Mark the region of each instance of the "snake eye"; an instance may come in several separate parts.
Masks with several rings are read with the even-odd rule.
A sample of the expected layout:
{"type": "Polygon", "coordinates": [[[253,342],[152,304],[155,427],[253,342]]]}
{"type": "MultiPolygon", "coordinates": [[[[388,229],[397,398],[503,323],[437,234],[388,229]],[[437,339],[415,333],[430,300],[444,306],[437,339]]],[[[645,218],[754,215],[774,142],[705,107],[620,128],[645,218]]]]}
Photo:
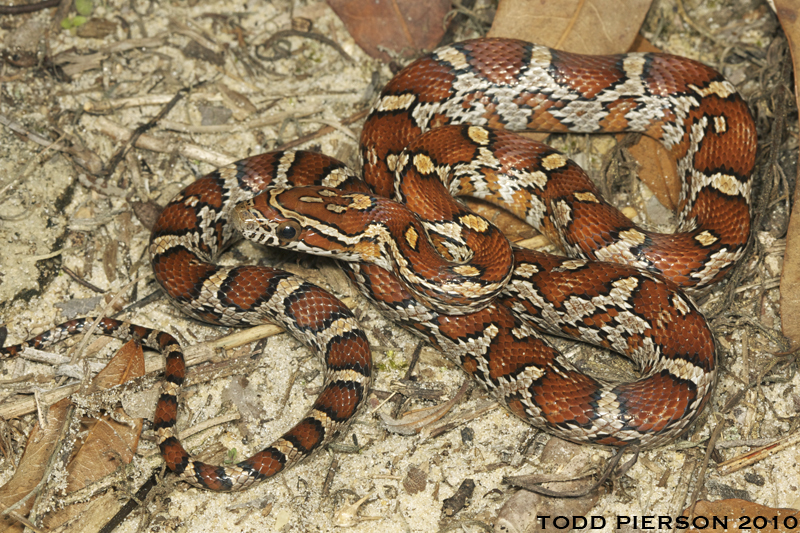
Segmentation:
{"type": "Polygon", "coordinates": [[[288,220],[281,223],[278,227],[276,232],[278,237],[281,242],[290,242],[296,240],[300,237],[301,227],[299,223],[293,220],[288,220]]]}

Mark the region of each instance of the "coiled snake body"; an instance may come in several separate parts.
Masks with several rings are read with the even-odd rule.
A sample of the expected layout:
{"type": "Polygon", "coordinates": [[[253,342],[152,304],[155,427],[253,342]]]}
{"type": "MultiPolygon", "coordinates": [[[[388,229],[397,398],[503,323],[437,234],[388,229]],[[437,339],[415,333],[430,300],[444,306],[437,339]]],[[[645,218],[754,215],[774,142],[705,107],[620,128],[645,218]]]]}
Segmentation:
{"type": "MultiPolygon", "coordinates": [[[[328,293],[289,274],[264,267],[220,267],[215,258],[237,238],[234,224],[250,239],[357,262],[343,264],[351,279],[384,313],[432,343],[483,384],[514,413],[538,427],[573,441],[616,446],[658,446],[676,437],[695,420],[710,397],[716,377],[714,340],[705,320],[682,290],[699,290],[720,279],[742,255],[750,233],[750,191],[756,144],[754,123],[743,100],[718,73],[692,60],[659,54],[580,56],[508,39],[480,39],[444,47],[404,68],[384,89],[364,127],[361,142],[365,185],[337,160],[306,152],[274,152],[238,161],[194,182],[168,204],[153,231],[150,248],[155,276],[173,302],[191,316],[212,323],[237,326],[277,320],[322,355],[327,367],[323,391],[304,420],[262,452],[233,467],[212,467],[193,460],[176,439],[177,394],[185,372],[179,346],[169,335],[105,319],[102,328],[118,337],[135,336],[168,354],[165,383],[154,424],[166,465],[194,485],[216,490],[237,490],[275,474],[330,441],[362,405],[369,385],[371,360],[366,338],[348,309],[328,293]],[[660,140],[675,157],[684,180],[679,208],[680,232],[669,236],[641,230],[606,202],[581,170],[558,152],[506,131],[522,130],[600,132],[639,131],[660,140]],[[641,366],[646,376],[632,383],[612,384],[584,375],[537,335],[537,330],[574,337],[626,354],[641,366]],[[503,206],[561,244],[571,258],[513,248],[496,228],[452,199],[451,195],[472,195],[503,206]]],[[[83,328],[84,321],[75,321],[28,342],[43,347],[83,328]]],[[[20,348],[2,348],[8,356],[20,348]]]]}

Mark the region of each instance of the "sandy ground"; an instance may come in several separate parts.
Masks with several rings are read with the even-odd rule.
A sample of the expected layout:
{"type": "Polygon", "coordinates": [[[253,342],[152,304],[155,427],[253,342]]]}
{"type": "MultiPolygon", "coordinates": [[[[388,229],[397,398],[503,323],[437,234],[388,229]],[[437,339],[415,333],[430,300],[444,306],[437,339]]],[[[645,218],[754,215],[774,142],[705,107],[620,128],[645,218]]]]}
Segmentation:
{"type": "MultiPolygon", "coordinates": [[[[83,38],[66,31],[50,35],[51,51],[102,49],[126,39],[161,40],[123,53],[104,54],[99,68],[74,73],[70,82],[60,82],[44,71],[34,76],[5,68],[0,98],[0,113],[33,132],[51,134],[54,125],[107,161],[121,144],[109,135],[108,120],[129,130],[151,119],[164,103],[117,108],[107,114],[82,113],[86,106],[127,97],[173,96],[179,88],[201,83],[169,113],[167,120],[188,125],[241,123],[288,112],[301,119],[280,124],[221,133],[179,132],[158,127],[148,133],[165,144],[180,141],[206,148],[204,157],[139,150],[109,181],[112,191],[87,189],[79,179],[87,173],[63,156],[16,136],[8,127],[0,128],[0,187],[3,191],[0,230],[0,322],[7,324],[10,343],[42,331],[76,314],[89,316],[102,310],[106,297],[123,290],[126,305],[135,299],[128,284],[135,277],[138,299],[156,290],[145,254],[149,233],[132,212],[126,194],[164,205],[181,187],[214,168],[211,159],[231,161],[274,148],[279,139],[284,142],[331,124],[335,130],[305,145],[354,164],[360,122],[344,127],[342,121],[367,107],[377,88],[392,76],[387,66],[364,55],[324,2],[181,2],[141,4],[113,0],[96,8],[93,16],[117,22],[117,28],[104,39],[83,38]],[[230,57],[220,64],[199,57],[189,44],[203,41],[217,51],[235,48],[237,35],[205,14],[227,15],[258,42],[289,26],[292,16],[312,19],[315,30],[340,44],[353,62],[318,41],[291,39],[292,57],[250,65],[230,57]],[[63,273],[64,265],[106,292],[100,296],[63,273]],[[227,122],[214,118],[234,110],[227,122]]],[[[437,437],[405,436],[388,433],[373,412],[363,412],[332,450],[324,451],[278,478],[238,494],[213,494],[170,482],[156,489],[144,512],[136,511],[117,531],[153,530],[158,531],[329,531],[342,524],[352,531],[440,531],[462,526],[465,531],[489,530],[513,490],[502,482],[503,476],[562,470],[565,464],[543,464],[542,453],[549,439],[498,407],[437,437]],[[466,478],[476,482],[471,504],[452,518],[442,515],[442,500],[451,496],[466,478]],[[347,505],[368,496],[354,517],[347,505]]],[[[257,350],[246,347],[214,359],[253,358],[256,370],[189,388],[178,421],[182,428],[238,410],[240,422],[220,425],[187,439],[186,445],[205,460],[221,462],[232,449],[240,459],[260,449],[301,417],[321,383],[320,366],[293,338],[279,334],[257,350]]],[[[593,504],[592,515],[674,515],[683,509],[704,448],[686,448],[685,443],[649,452],[593,504]]],[[[357,312],[375,350],[375,390],[388,391],[405,373],[418,340],[382,319],[326,262],[303,260],[300,268],[292,257],[286,265],[356,301],[357,312]]],[[[800,493],[794,479],[800,454],[794,446],[747,469],[723,477],[711,470],[701,496],[710,499],[740,497],[774,507],[800,507],[800,493]]],[[[723,439],[776,438],[788,432],[797,413],[800,379],[795,375],[752,391],[728,420],[723,439]]],[[[725,371],[717,394],[720,402],[738,388],[754,366],[776,348],[764,336],[750,338],[744,329],[725,325],[718,333],[725,371]],[[756,359],[741,358],[743,341],[756,359]]],[[[189,344],[216,338],[226,331],[187,320],[163,298],[125,315],[134,322],[175,332],[189,344]]],[[[465,380],[464,373],[434,351],[424,347],[415,374],[421,381],[443,387],[443,398],[451,398],[465,380]]],[[[148,426],[137,457],[115,484],[123,498],[126,479],[133,491],[160,465],[148,426]]],[[[54,367],[25,360],[4,362],[2,380],[31,373],[40,377],[23,389],[53,387],[54,367]]],[[[15,455],[0,458],[0,483],[11,477],[35,415],[29,414],[12,423],[15,455]]],[[[576,153],[591,143],[584,138],[558,140],[561,146],[590,168],[598,169],[607,140],[596,140],[593,154],[576,153]]],[[[771,253],[760,267],[766,280],[780,275],[782,240],[763,230],[757,236],[771,253]]],[[[569,464],[598,468],[611,453],[598,448],[564,449],[569,464]]],[[[659,33],[659,45],[668,51],[698,56],[695,40],[659,33]]],[[[458,414],[486,406],[490,398],[479,388],[471,389],[455,409],[458,414]]],[[[243,244],[225,258],[232,263],[264,259],[264,252],[243,244]]],[[[777,289],[764,292],[762,310],[775,328],[777,289]]],[[[580,348],[576,357],[589,368],[609,356],[580,348]]],[[[690,443],[702,442],[714,426],[704,420],[687,436],[690,443]]],[[[34,33],[49,24],[50,11],[25,18],[34,33]]],[[[9,19],[0,24],[0,40],[19,33],[19,22],[9,19]]],[[[116,343],[88,356],[93,361],[106,361],[116,343]]],[[[0,388],[5,403],[15,401],[17,387],[0,388]]],[[[638,199],[646,204],[650,196],[645,190],[638,199]]],[[[746,449],[723,452],[726,458],[746,449]]]]}

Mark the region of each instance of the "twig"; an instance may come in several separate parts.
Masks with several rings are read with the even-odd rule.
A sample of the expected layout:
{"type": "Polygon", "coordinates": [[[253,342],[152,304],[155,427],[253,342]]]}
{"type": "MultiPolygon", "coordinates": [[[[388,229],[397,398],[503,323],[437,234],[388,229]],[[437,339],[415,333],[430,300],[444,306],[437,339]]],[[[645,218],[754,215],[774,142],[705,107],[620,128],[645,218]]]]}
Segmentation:
{"type": "Polygon", "coordinates": [[[776,440],[756,449],[723,462],[719,464],[717,470],[720,475],[727,475],[738,471],[745,467],[752,465],[783,450],[800,442],[800,433],[795,433],[776,440]]]}
{"type": "Polygon", "coordinates": [[[316,118],[314,119],[305,119],[297,121],[303,123],[308,123],[315,122],[319,123],[324,124],[331,127],[340,132],[354,141],[358,142],[359,138],[358,135],[338,121],[316,118]]]}
{"type": "Polygon", "coordinates": [[[194,29],[191,26],[176,18],[170,17],[169,21],[172,29],[175,33],[181,34],[195,41],[195,42],[217,54],[225,50],[210,36],[201,34],[202,29],[194,29]]]}
{"type": "Polygon", "coordinates": [[[76,273],[67,267],[62,265],[62,270],[69,276],[81,285],[91,290],[100,294],[107,292],[101,289],[87,281],[82,278],[76,273]]]}
{"type": "MultiPolygon", "coordinates": [[[[164,129],[176,131],[183,133],[196,133],[200,134],[217,133],[234,133],[241,132],[281,123],[287,119],[294,118],[307,117],[323,111],[323,108],[313,108],[309,109],[303,109],[295,111],[285,112],[239,124],[208,125],[208,126],[186,124],[173,121],[163,120],[158,125],[164,129]]],[[[320,122],[315,119],[309,119],[309,122],[320,122]]]]}
{"type": "MultiPolygon", "coordinates": [[[[191,426],[191,427],[179,432],[179,439],[184,440],[194,435],[213,427],[235,421],[238,421],[241,417],[240,413],[234,412],[209,419],[191,426]]],[[[159,453],[157,450],[153,453],[159,453]]]]}
{"type": "MultiPolygon", "coordinates": [[[[585,496],[599,487],[609,479],[619,463],[625,451],[632,451],[634,455],[631,459],[622,465],[619,472],[618,477],[624,475],[636,462],[638,458],[640,449],[636,446],[632,446],[628,448],[620,448],[607,464],[605,469],[596,482],[586,488],[573,491],[553,491],[540,485],[544,482],[528,480],[532,476],[521,476],[505,477],[503,481],[513,486],[521,488],[546,496],[560,498],[576,498],[585,496]]],[[[567,481],[576,481],[574,480],[564,480],[567,481]]]]}
{"type": "Polygon", "coordinates": [[[691,503],[688,512],[691,520],[698,498],[699,493],[703,486],[705,476],[711,455],[714,451],[715,445],[724,427],[724,420],[721,415],[709,439],[706,451],[698,473],[696,477],[695,487],[690,498],[691,503]]]}
{"type": "Polygon", "coordinates": [[[270,47],[279,39],[287,37],[298,37],[312,39],[332,47],[346,60],[351,63],[355,63],[355,60],[336,42],[320,34],[290,29],[277,32],[267,39],[265,42],[257,46],[268,48],[270,47]]]}
{"type": "Polygon", "coordinates": [[[30,13],[53,7],[57,7],[61,2],[61,0],[47,0],[37,3],[24,5],[12,6],[0,6],[0,14],[8,14],[12,15],[30,13]]]}
{"type": "Polygon", "coordinates": [[[146,123],[139,126],[134,130],[130,137],[125,143],[112,157],[106,170],[106,176],[112,176],[117,166],[130,148],[136,143],[140,136],[152,128],[169,113],[183,96],[195,87],[202,85],[204,81],[192,87],[185,87],[177,91],[173,98],[160,110],[158,114],[146,123]]]}
{"type": "MultiPolygon", "coordinates": [[[[331,126],[326,126],[310,134],[305,135],[295,140],[280,146],[281,151],[291,149],[333,132],[335,131],[335,128],[331,126]]],[[[346,126],[355,122],[367,116],[369,110],[365,109],[354,114],[341,121],[341,124],[346,126]]]]}
{"type": "MultiPolygon", "coordinates": [[[[134,144],[138,148],[160,153],[168,153],[175,152],[188,159],[195,159],[219,167],[230,163],[237,158],[231,155],[219,153],[193,143],[174,143],[169,140],[149,135],[143,133],[134,144]]],[[[132,131],[104,117],[100,116],[95,119],[94,125],[98,131],[110,137],[121,140],[128,140],[132,135],[132,131]]]]}
{"type": "Polygon", "coordinates": [[[718,441],[715,446],[716,449],[725,449],[741,447],[761,447],[772,443],[774,439],[766,438],[755,438],[753,439],[735,439],[718,441]]]}
{"type": "Polygon", "coordinates": [[[27,528],[29,528],[36,533],[44,533],[44,531],[38,528],[31,522],[28,519],[14,511],[8,511],[8,516],[19,522],[27,528]]]}
{"type": "Polygon", "coordinates": [[[58,54],[52,58],[53,64],[61,67],[64,73],[70,77],[81,72],[101,67],[103,61],[113,54],[150,47],[158,47],[164,45],[167,37],[167,33],[163,33],[153,38],[129,39],[130,40],[116,42],[91,54],[81,54],[73,50],[66,51],[58,54]]]}
{"type": "Polygon", "coordinates": [[[120,311],[111,315],[111,318],[116,318],[124,313],[128,313],[135,310],[143,307],[157,300],[162,296],[162,292],[160,288],[159,288],[149,294],[129,305],[125,307],[120,311]]]}
{"type": "MultiPolygon", "coordinates": [[[[98,101],[90,100],[83,104],[83,109],[86,113],[95,114],[100,114],[113,112],[122,109],[137,107],[162,105],[167,104],[174,98],[174,95],[168,94],[149,94],[135,97],[118,98],[98,101]]],[[[197,96],[201,96],[209,101],[214,101],[215,99],[213,95],[202,93],[197,93],[197,96]]],[[[215,100],[220,100],[219,95],[215,100]]]]}
{"type": "Polygon", "coordinates": [[[684,8],[682,0],[676,0],[677,8],[682,19],[692,28],[703,36],[711,40],[716,44],[723,47],[725,45],[714,35],[707,29],[694,21],[688,14],[684,8]]]}
{"type": "Polygon", "coordinates": [[[288,404],[292,390],[300,373],[300,368],[298,365],[294,370],[290,376],[287,384],[285,390],[284,394],[278,404],[278,414],[276,419],[280,419],[286,411],[286,405],[288,404]]]}
{"type": "Polygon", "coordinates": [[[497,401],[489,400],[471,410],[465,412],[459,413],[436,426],[431,428],[425,427],[420,433],[423,438],[435,438],[469,421],[479,417],[490,411],[500,407],[500,405],[497,401]]]}

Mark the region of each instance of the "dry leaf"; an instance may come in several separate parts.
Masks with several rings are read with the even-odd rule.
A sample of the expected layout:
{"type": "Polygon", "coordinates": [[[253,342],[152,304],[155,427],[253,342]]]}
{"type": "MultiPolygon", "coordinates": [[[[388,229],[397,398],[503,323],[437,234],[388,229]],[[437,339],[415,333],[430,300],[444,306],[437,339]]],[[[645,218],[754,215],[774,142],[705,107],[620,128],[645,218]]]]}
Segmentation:
{"type": "MultiPolygon", "coordinates": [[[[566,531],[570,529],[555,528],[551,519],[557,516],[566,517],[571,522],[573,518],[586,516],[596,504],[605,491],[596,490],[583,497],[573,498],[558,498],[545,496],[525,490],[520,490],[512,495],[505,503],[499,512],[495,524],[496,530],[526,532],[553,531],[566,531]],[[544,527],[538,515],[547,515],[551,517],[544,527]]],[[[547,465],[544,472],[536,472],[543,480],[548,478],[567,479],[583,475],[585,466],[591,463],[591,455],[596,452],[590,448],[552,437],[544,447],[540,460],[542,465],[547,465]],[[546,472],[557,472],[550,475],[546,472]]],[[[559,482],[546,484],[546,488],[557,491],[573,491],[585,488],[587,484],[591,484],[591,479],[583,479],[576,481],[559,482]]],[[[589,527],[601,525],[597,523],[589,523],[582,531],[590,531],[589,527]]]]}
{"type": "MultiPolygon", "coordinates": [[[[112,473],[122,465],[129,463],[136,451],[142,427],[142,419],[135,419],[128,425],[112,420],[110,416],[105,415],[97,419],[86,419],[83,424],[89,429],[82,441],[76,445],[76,453],[67,467],[67,494],[81,489],[112,473]]],[[[118,352],[107,365],[92,381],[89,387],[90,392],[106,389],[144,375],[144,355],[140,344],[134,341],[128,341],[118,352]]],[[[87,505],[72,505],[46,517],[45,524],[48,528],[55,528],[78,515],[87,505]]],[[[123,410],[119,408],[116,413],[125,417],[123,410]]]]}
{"type": "Polygon", "coordinates": [[[151,200],[145,202],[133,201],[133,200],[129,202],[137,219],[146,229],[150,230],[155,224],[157,218],[163,209],[164,207],[151,200]]]}
{"type": "MultiPolygon", "coordinates": [[[[695,518],[687,523],[693,528],[685,529],[688,533],[698,533],[712,529],[730,531],[758,531],[762,533],[780,533],[797,530],[800,519],[800,511],[792,509],[771,508],[744,500],[735,499],[713,501],[698,501],[695,507],[693,515],[695,518]],[[718,525],[714,528],[714,518],[721,521],[727,519],[727,526],[718,525]]],[[[688,508],[681,516],[688,517],[688,508]]]]}
{"type": "Polygon", "coordinates": [[[628,51],[631,52],[654,53],[659,53],[663,51],[653,44],[639,33],[638,32],[636,36],[628,51]]]}
{"type": "Polygon", "coordinates": [[[378,48],[388,49],[393,53],[405,58],[417,57],[424,51],[429,51],[436,47],[446,31],[443,25],[444,18],[451,8],[451,0],[328,0],[328,3],[342,21],[358,45],[370,56],[388,61],[393,59],[390,55],[378,48]]]}
{"type": "MultiPolygon", "coordinates": [[[[786,244],[780,288],[780,309],[783,334],[790,339],[794,346],[800,345],[800,212],[797,207],[800,201],[800,186],[795,189],[792,205],[794,206],[787,231],[786,244]]],[[[775,8],[781,25],[787,38],[794,66],[795,87],[800,86],[800,70],[798,66],[800,58],[800,8],[795,0],[774,0],[775,8]]],[[[798,175],[800,175],[800,166],[798,166],[798,175]]],[[[799,95],[795,89],[795,97],[799,95]]]]}
{"type": "MultiPolygon", "coordinates": [[[[75,456],[68,466],[68,491],[77,490],[116,469],[120,459],[129,463],[136,450],[141,429],[141,419],[132,428],[107,419],[94,421],[94,425],[75,456]]],[[[66,398],[48,407],[46,427],[41,428],[37,423],[29,436],[25,452],[12,479],[0,489],[0,504],[5,508],[13,505],[28,494],[41,480],[47,465],[61,435],[61,430],[70,407],[70,400],[66,398]]],[[[105,389],[142,375],[144,371],[144,360],[141,347],[132,342],[126,344],[101,372],[94,378],[89,387],[90,392],[105,389]]],[[[4,533],[21,532],[23,528],[11,518],[3,517],[0,522],[0,531],[4,533]]],[[[61,523],[70,518],[70,507],[57,513],[59,520],[47,517],[48,527],[61,523]]],[[[35,499],[31,498],[15,512],[26,517],[35,499]]]]}
{"type": "MultiPolygon", "coordinates": [[[[0,505],[4,509],[13,505],[31,492],[41,480],[51,456],[61,435],[61,429],[70,406],[69,398],[65,398],[49,407],[47,415],[47,425],[43,428],[36,424],[30,434],[25,451],[14,475],[4,486],[0,487],[0,505]]],[[[23,528],[20,524],[7,516],[0,518],[0,529],[2,533],[22,532],[23,528]]],[[[35,498],[31,497],[27,502],[16,509],[16,513],[22,516],[26,516],[32,507],[35,498]]]]}
{"type": "MultiPolygon", "coordinates": [[[[88,433],[67,469],[69,476],[67,480],[67,492],[77,491],[119,468],[119,461],[129,464],[139,444],[139,435],[142,431],[142,419],[137,419],[129,426],[115,421],[106,415],[101,418],[88,421],[88,433]]],[[[128,341],[101,372],[92,381],[90,391],[105,389],[144,375],[144,356],[141,345],[133,341],[128,341]]],[[[118,409],[118,414],[123,414],[122,409],[118,409]]]]}
{"type": "Polygon", "coordinates": [[[409,467],[406,477],[403,479],[402,484],[407,494],[414,495],[425,490],[427,485],[428,465],[423,465],[424,469],[412,464],[409,467]]]}
{"type": "Polygon", "coordinates": [[[113,387],[140,376],[144,375],[144,358],[142,349],[140,345],[134,341],[130,341],[125,344],[109,362],[103,370],[97,374],[88,387],[89,392],[95,392],[113,387]]]}
{"type": "Polygon", "coordinates": [[[505,235],[513,244],[523,240],[532,238],[538,234],[530,225],[503,209],[500,209],[482,200],[470,198],[464,198],[469,209],[479,215],[484,217],[495,225],[502,228],[505,235]]]}
{"type": "Polygon", "coordinates": [[[489,37],[507,37],[520,39],[571,52],[587,54],[606,54],[621,53],[629,50],[649,9],[650,2],[641,0],[500,0],[492,27],[488,33],[489,37]]]}
{"type": "Polygon", "coordinates": [[[475,483],[473,479],[465,479],[459,486],[455,493],[450,497],[443,500],[442,505],[442,514],[446,517],[452,517],[463,509],[468,506],[474,493],[475,483]]]}
{"type": "Polygon", "coordinates": [[[257,108],[246,95],[227,87],[223,82],[219,82],[215,85],[219,90],[225,104],[232,112],[234,119],[238,121],[245,120],[258,111],[257,108]]]}
{"type": "Polygon", "coordinates": [[[681,181],[678,177],[676,161],[666,148],[658,141],[649,137],[643,136],[636,143],[627,149],[640,165],[638,172],[639,179],[647,185],[662,204],[674,212],[678,208],[681,186],[681,181]]]}
{"type": "MultiPolygon", "coordinates": [[[[678,176],[675,158],[671,155],[659,141],[643,135],[639,141],[628,149],[631,154],[640,165],[638,174],[641,181],[647,185],[662,204],[673,211],[678,208],[681,186],[681,181],[678,176]]],[[[634,52],[662,52],[658,48],[638,34],[629,51],[634,52]]]]}
{"type": "Polygon", "coordinates": [[[115,32],[117,28],[117,24],[110,20],[95,18],[93,18],[88,20],[85,24],[81,25],[76,28],[76,32],[79,37],[86,38],[91,38],[102,39],[115,32]]]}

